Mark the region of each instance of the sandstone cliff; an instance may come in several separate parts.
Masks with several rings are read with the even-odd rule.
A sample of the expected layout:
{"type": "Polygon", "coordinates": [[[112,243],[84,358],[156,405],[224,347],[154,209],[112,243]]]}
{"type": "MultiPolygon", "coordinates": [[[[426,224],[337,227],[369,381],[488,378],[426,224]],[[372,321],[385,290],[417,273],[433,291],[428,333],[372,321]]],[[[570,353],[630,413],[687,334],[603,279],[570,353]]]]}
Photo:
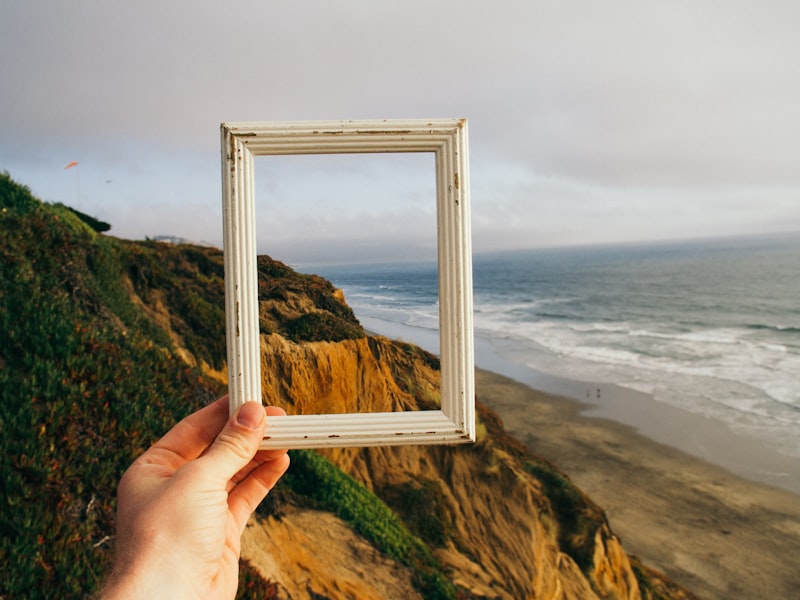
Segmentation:
{"type": "MultiPolygon", "coordinates": [[[[480,598],[598,598],[631,599],[644,597],[632,565],[601,511],[551,465],[541,462],[504,434],[500,421],[483,407],[479,412],[479,441],[473,446],[454,446],[328,449],[324,455],[391,506],[434,550],[434,554],[465,596],[480,598]]],[[[438,373],[435,359],[417,348],[380,337],[330,342],[293,343],[276,334],[262,336],[262,363],[265,397],[295,414],[340,411],[416,410],[434,406],[438,373]]],[[[370,553],[345,537],[339,523],[293,510],[280,517],[259,518],[246,533],[245,554],[268,578],[278,582],[295,598],[390,597],[386,588],[379,595],[373,586],[384,585],[403,569],[378,560],[365,578],[342,573],[369,560],[370,553]]],[[[398,574],[394,597],[410,597],[400,583],[407,578],[398,574]]]]}

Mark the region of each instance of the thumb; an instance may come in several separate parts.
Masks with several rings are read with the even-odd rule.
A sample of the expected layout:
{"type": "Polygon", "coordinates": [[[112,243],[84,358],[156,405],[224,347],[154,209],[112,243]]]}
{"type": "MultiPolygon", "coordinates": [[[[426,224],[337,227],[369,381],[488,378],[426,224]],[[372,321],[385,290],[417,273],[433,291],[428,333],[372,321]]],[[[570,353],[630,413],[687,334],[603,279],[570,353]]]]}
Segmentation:
{"type": "Polygon", "coordinates": [[[203,458],[208,476],[217,480],[222,483],[226,483],[238,472],[246,466],[255,455],[263,438],[266,426],[266,414],[264,406],[259,402],[251,401],[243,404],[231,417],[208,450],[203,458]]]}

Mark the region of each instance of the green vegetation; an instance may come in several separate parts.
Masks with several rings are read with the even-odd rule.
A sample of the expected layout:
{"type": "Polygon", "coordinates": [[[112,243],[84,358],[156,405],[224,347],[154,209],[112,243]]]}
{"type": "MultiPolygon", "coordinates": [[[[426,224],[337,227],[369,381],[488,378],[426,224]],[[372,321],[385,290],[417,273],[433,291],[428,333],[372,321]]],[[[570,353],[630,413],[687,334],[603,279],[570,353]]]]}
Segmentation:
{"type": "Polygon", "coordinates": [[[287,337],[295,341],[339,341],[364,337],[364,333],[360,326],[353,324],[342,318],[327,312],[310,312],[288,321],[286,325],[287,337]]]}
{"type": "Polygon", "coordinates": [[[379,550],[412,569],[415,575],[414,584],[427,599],[448,599],[456,597],[456,589],[446,576],[440,563],[434,558],[429,549],[420,539],[411,534],[405,525],[391,509],[362,485],[341,471],[321,455],[310,451],[293,451],[292,456],[292,468],[285,478],[285,483],[293,492],[310,500],[314,506],[334,513],[347,523],[357,533],[374,544],[379,550]]]}
{"type": "MultiPolygon", "coordinates": [[[[225,363],[224,268],[222,253],[218,249],[195,246],[177,246],[161,242],[147,241],[143,242],[122,242],[118,244],[120,255],[116,264],[118,281],[124,276],[129,280],[134,292],[145,306],[158,313],[163,327],[167,327],[196,359],[218,369],[225,363]]],[[[161,328],[160,335],[165,335],[165,330],[161,328]]]]}
{"type": "Polygon", "coordinates": [[[3,433],[4,452],[0,453],[0,564],[4,565],[0,586],[0,597],[81,597],[96,587],[107,569],[113,540],[114,489],[122,472],[137,455],[178,419],[209,400],[218,390],[216,386],[172,356],[172,350],[129,325],[143,320],[108,275],[118,249],[69,211],[40,203],[4,174],[0,178],[0,429],[3,433]]]}
{"type": "Polygon", "coordinates": [[[539,480],[554,512],[558,525],[558,542],[563,551],[570,555],[584,572],[588,573],[592,569],[595,537],[598,528],[606,522],[604,512],[589,500],[567,477],[552,465],[542,460],[530,461],[523,462],[526,471],[539,480]]]}
{"type": "Polygon", "coordinates": [[[452,518],[443,501],[443,492],[438,481],[422,479],[414,482],[408,481],[382,488],[379,492],[379,496],[401,517],[407,528],[431,547],[443,547],[451,536],[454,527],[452,518]]]}
{"type": "Polygon", "coordinates": [[[403,350],[406,355],[412,358],[416,358],[422,360],[422,362],[432,369],[438,371],[440,368],[440,361],[439,357],[413,344],[402,342],[398,342],[398,344],[403,350]]]}
{"type": "Polygon", "coordinates": [[[259,299],[263,301],[277,301],[280,305],[280,311],[273,307],[268,320],[263,314],[260,323],[261,330],[266,333],[278,332],[294,341],[339,341],[366,337],[366,334],[349,306],[337,299],[336,290],[330,282],[318,276],[296,273],[284,264],[267,256],[259,256],[257,264],[259,279],[259,299]],[[298,296],[302,297],[307,305],[302,309],[296,306],[298,296]]]}
{"type": "Polygon", "coordinates": [[[74,214],[96,232],[101,233],[111,230],[111,225],[70,207],[65,206],[66,209],[74,214]]]}
{"type": "MultiPolygon", "coordinates": [[[[5,443],[0,458],[0,565],[0,597],[84,598],[101,583],[112,555],[116,485],[125,467],[178,420],[221,393],[221,386],[202,374],[202,362],[219,369],[225,362],[223,259],[220,250],[195,246],[117,240],[97,234],[103,226],[64,206],[43,204],[5,174],[0,175],[0,428],[5,443]],[[188,352],[195,360],[197,368],[179,358],[188,352]]],[[[430,598],[454,598],[455,591],[425,544],[411,534],[385,504],[323,458],[310,452],[296,454],[287,483],[295,501],[314,503],[336,513],[376,547],[414,569],[417,586],[430,598]]],[[[269,326],[295,340],[354,338],[365,335],[350,308],[336,298],[333,285],[319,277],[298,274],[279,262],[259,256],[260,296],[291,298],[302,294],[307,312],[296,310],[273,315],[269,326]]],[[[240,596],[274,597],[277,587],[263,581],[249,565],[243,564],[240,596]]]]}

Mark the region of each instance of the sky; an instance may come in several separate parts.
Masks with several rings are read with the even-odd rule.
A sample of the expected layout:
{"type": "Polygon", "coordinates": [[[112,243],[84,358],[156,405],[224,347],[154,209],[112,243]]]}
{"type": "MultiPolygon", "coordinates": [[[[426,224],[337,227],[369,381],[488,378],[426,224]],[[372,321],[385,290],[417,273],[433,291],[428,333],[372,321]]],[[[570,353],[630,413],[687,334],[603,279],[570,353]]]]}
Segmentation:
{"type": "MultiPolygon", "coordinates": [[[[589,244],[800,231],[800,4],[794,0],[554,1],[311,1],[93,0],[3,0],[0,11],[0,168],[45,201],[65,203],[112,224],[113,235],[133,239],[169,235],[221,246],[222,240],[219,126],[221,122],[455,117],[468,119],[473,247],[475,252],[558,245],[589,244]]],[[[256,165],[258,249],[291,264],[425,254],[435,242],[434,165],[429,155],[260,157],[256,165]]]]}

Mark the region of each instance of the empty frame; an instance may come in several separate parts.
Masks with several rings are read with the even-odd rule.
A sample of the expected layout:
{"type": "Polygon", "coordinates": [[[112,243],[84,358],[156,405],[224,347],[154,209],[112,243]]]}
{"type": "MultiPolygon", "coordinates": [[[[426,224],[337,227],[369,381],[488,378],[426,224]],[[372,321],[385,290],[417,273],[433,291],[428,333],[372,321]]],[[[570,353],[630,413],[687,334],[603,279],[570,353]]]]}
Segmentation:
{"type": "Polygon", "coordinates": [[[368,120],[364,121],[223,123],[221,127],[226,329],[230,409],[231,413],[247,400],[262,400],[261,387],[254,179],[254,156],[272,155],[427,152],[435,154],[439,304],[441,410],[282,416],[270,418],[261,448],[298,448],[453,443],[474,442],[475,430],[471,244],[466,119],[439,119],[435,120],[368,120]]]}

